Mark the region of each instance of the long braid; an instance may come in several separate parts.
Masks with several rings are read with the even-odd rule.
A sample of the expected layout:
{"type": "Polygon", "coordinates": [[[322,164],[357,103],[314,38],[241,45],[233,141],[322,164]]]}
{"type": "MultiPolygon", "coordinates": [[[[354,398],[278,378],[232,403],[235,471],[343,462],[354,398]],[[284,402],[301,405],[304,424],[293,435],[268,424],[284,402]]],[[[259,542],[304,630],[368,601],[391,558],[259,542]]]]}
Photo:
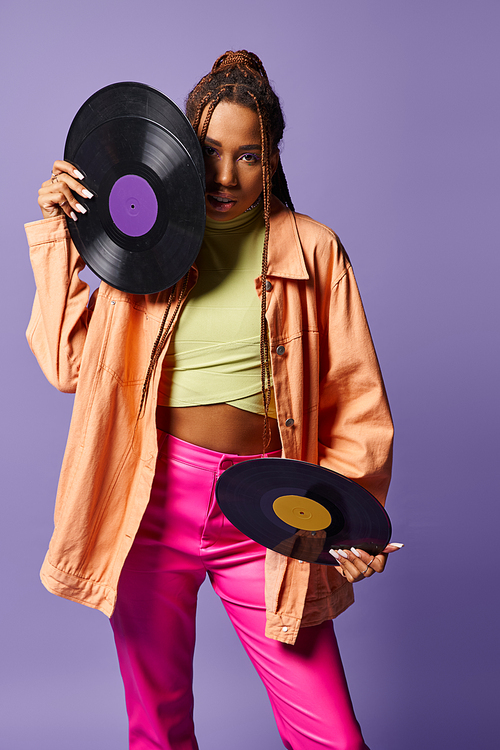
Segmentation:
{"type": "Polygon", "coordinates": [[[287,181],[283,169],[280,159],[277,169],[272,179],[272,189],[274,194],[286,205],[293,211],[295,211],[293,203],[290,195],[287,181]]]}
{"type": "Polygon", "coordinates": [[[205,107],[211,99],[211,94],[208,93],[201,99],[199,103],[195,114],[193,119],[192,124],[193,129],[197,132],[200,124],[202,113],[205,107]]]}
{"type": "Polygon", "coordinates": [[[144,406],[153,372],[158,361],[176,317],[178,311],[186,292],[189,278],[189,270],[188,273],[184,276],[176,307],[166,329],[165,326],[175,295],[176,291],[180,282],[172,287],[167,304],[153,348],[150,356],[150,360],[143,385],[138,416],[140,418],[144,406]]]}
{"type": "Polygon", "coordinates": [[[221,98],[220,92],[210,103],[208,106],[208,110],[205,118],[199,138],[201,143],[203,144],[205,140],[211,117],[216,106],[219,102],[221,98]]]}
{"type": "Polygon", "coordinates": [[[263,443],[263,452],[265,453],[271,441],[271,436],[269,426],[268,415],[271,397],[271,379],[270,352],[266,318],[267,302],[267,281],[269,236],[270,230],[271,177],[268,127],[256,97],[251,94],[256,106],[259,119],[262,149],[263,187],[263,209],[265,225],[265,232],[262,259],[261,284],[261,322],[260,345],[261,379],[264,410],[263,443]]]}

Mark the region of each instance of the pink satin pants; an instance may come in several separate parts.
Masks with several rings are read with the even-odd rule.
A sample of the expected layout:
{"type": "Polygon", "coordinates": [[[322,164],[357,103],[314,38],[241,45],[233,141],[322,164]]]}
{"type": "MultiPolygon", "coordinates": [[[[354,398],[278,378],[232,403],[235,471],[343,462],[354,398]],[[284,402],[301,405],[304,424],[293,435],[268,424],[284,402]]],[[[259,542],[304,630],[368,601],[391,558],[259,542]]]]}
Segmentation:
{"type": "Polygon", "coordinates": [[[215,499],[214,488],[218,476],[232,464],[250,458],[213,452],[160,433],[160,449],[150,501],[120,579],[117,605],[111,620],[124,684],[129,721],[131,750],[196,750],[198,746],[194,733],[192,684],[197,592],[207,573],[216,592],[220,597],[242,643],[266,687],[284,746],[290,750],[367,750],[354,715],[331,621],[302,629],[294,647],[265,637],[264,576],[265,549],[238,531],[222,514],[215,499]]]}

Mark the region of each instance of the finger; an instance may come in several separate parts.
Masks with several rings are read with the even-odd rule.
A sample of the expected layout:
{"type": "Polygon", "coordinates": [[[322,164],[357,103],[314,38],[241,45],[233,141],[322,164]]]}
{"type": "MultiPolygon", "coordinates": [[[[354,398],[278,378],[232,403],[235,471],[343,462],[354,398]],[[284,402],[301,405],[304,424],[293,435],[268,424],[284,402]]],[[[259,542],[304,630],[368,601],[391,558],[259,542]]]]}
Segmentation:
{"type": "MultiPolygon", "coordinates": [[[[66,172],[53,173],[53,177],[49,181],[52,185],[60,183],[65,183],[74,192],[86,199],[90,199],[94,197],[93,193],[80,182],[72,176],[66,172]]],[[[63,164],[66,162],[55,162],[63,164]]]]}
{"type": "Polygon", "coordinates": [[[368,566],[365,567],[364,571],[359,571],[356,567],[349,563],[347,563],[343,566],[345,578],[352,583],[356,583],[364,580],[374,575],[374,571],[368,566]]]}
{"type": "Polygon", "coordinates": [[[385,563],[379,560],[377,556],[371,554],[363,550],[352,547],[351,548],[348,553],[351,559],[355,559],[355,563],[358,570],[362,572],[365,577],[372,574],[374,572],[381,572],[380,565],[385,563]]]}
{"type": "Polygon", "coordinates": [[[392,543],[387,545],[382,552],[375,556],[372,564],[371,562],[371,566],[376,572],[380,573],[384,571],[387,561],[388,555],[402,548],[405,545],[398,543],[392,543]]]}
{"type": "Polygon", "coordinates": [[[42,187],[39,191],[39,195],[38,202],[45,218],[51,217],[57,215],[62,211],[75,220],[75,213],[82,214],[86,213],[87,209],[74,195],[67,184],[61,180],[56,183],[52,183],[47,187],[42,187]]]}
{"type": "Polygon", "coordinates": [[[38,202],[42,211],[44,218],[50,218],[64,213],[76,221],[77,217],[75,212],[71,204],[64,193],[62,191],[59,193],[52,193],[48,196],[43,194],[39,196],[38,202]]]}
{"type": "Polygon", "coordinates": [[[75,214],[83,214],[87,212],[87,208],[83,199],[89,200],[94,196],[91,192],[73,177],[64,172],[60,172],[54,175],[50,180],[44,182],[40,188],[38,202],[41,208],[44,219],[58,215],[61,209],[76,222],[75,214]]]}
{"type": "Polygon", "coordinates": [[[382,552],[385,554],[388,554],[397,551],[405,546],[401,543],[396,543],[390,542],[385,548],[382,552]]]}
{"type": "MultiPolygon", "coordinates": [[[[372,556],[369,561],[366,556],[368,554],[364,552],[363,560],[367,560],[367,563],[374,572],[378,573],[382,573],[385,568],[387,560],[387,554],[384,552],[379,553],[379,554],[372,556]]],[[[359,553],[363,551],[358,550],[359,553]]]]}
{"type": "Polygon", "coordinates": [[[369,566],[375,571],[373,572],[381,573],[384,571],[387,561],[389,553],[384,550],[382,552],[373,557],[372,561],[369,566]]]}
{"type": "Polygon", "coordinates": [[[380,573],[384,571],[386,565],[388,554],[401,549],[404,545],[400,543],[391,543],[386,546],[382,552],[377,555],[373,556],[363,550],[352,547],[350,550],[330,550],[330,554],[334,556],[339,564],[339,566],[346,578],[352,582],[356,582],[370,576],[374,573],[380,573]]]}
{"type": "Polygon", "coordinates": [[[63,160],[55,160],[52,170],[52,174],[56,175],[64,172],[71,176],[75,177],[79,180],[84,180],[84,175],[75,166],[68,162],[63,160]]]}
{"type": "Polygon", "coordinates": [[[374,558],[366,553],[363,553],[365,559],[362,558],[357,549],[354,553],[352,550],[333,549],[329,551],[335,558],[344,572],[347,579],[352,582],[357,582],[371,576],[375,572],[371,567],[374,558]]]}

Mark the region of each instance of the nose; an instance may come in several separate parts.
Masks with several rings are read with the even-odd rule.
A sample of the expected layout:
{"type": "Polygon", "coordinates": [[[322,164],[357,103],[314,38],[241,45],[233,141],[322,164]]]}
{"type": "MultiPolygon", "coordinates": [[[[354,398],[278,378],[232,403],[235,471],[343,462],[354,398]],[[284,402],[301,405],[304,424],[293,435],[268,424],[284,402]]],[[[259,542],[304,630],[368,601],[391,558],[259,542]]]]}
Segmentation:
{"type": "Polygon", "coordinates": [[[217,163],[214,177],[216,183],[222,186],[235,186],[237,183],[237,172],[235,162],[230,158],[223,158],[217,163]]]}

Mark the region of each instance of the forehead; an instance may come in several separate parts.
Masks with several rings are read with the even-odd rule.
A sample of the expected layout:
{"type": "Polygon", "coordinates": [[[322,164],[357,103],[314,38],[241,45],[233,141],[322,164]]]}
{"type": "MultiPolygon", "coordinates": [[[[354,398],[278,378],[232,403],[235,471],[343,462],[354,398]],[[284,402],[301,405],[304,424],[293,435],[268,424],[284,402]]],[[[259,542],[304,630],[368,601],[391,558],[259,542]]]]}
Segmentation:
{"type": "Polygon", "coordinates": [[[260,144],[261,138],[259,118],[256,112],[242,105],[230,102],[224,101],[216,106],[209,123],[207,134],[207,138],[216,140],[225,145],[236,148],[243,145],[260,144]]]}

